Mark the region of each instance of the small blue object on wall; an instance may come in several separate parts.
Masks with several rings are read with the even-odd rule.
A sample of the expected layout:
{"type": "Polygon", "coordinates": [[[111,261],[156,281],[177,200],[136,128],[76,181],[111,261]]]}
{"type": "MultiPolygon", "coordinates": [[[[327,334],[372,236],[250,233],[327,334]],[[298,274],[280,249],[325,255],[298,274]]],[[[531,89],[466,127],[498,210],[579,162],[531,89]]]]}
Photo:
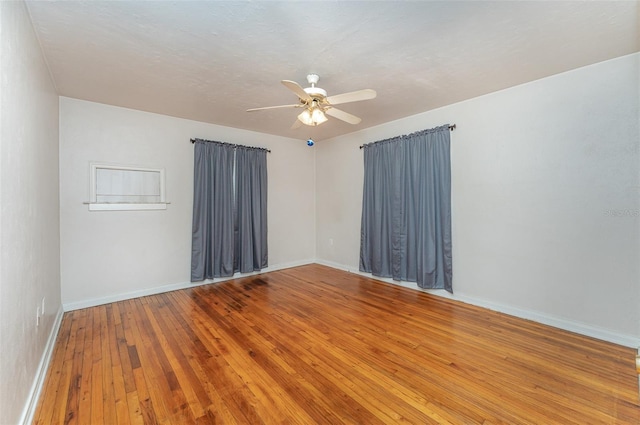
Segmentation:
{"type": "Polygon", "coordinates": [[[307,141],[307,145],[310,147],[312,147],[314,145],[314,141],[312,139],[308,139],[307,141]]]}

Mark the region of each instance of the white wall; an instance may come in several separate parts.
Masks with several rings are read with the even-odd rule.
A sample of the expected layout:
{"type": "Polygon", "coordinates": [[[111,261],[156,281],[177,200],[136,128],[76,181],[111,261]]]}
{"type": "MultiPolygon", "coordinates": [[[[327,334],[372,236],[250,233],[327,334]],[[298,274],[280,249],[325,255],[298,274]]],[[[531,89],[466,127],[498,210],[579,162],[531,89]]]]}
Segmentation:
{"type": "Polygon", "coordinates": [[[632,346],[640,346],[640,209],[639,55],[635,54],[568,72],[317,144],[317,254],[319,261],[354,271],[358,269],[359,237],[363,172],[361,144],[448,123],[458,125],[452,133],[452,201],[454,288],[455,298],[632,346]]]}
{"type": "Polygon", "coordinates": [[[59,259],[58,143],[58,99],[23,2],[0,2],[0,72],[2,76],[0,90],[0,294],[0,407],[0,424],[15,424],[21,422],[33,407],[37,384],[46,365],[46,355],[51,346],[53,334],[61,314],[59,259]],[[45,297],[45,313],[41,320],[40,325],[36,326],[36,310],[45,297]]]}
{"type": "Polygon", "coordinates": [[[314,261],[315,253],[315,236],[314,151],[301,141],[73,99],[60,97],[60,179],[62,299],[66,309],[80,307],[189,285],[193,183],[193,146],[189,138],[200,138],[269,148],[273,151],[268,156],[268,197],[269,269],[314,261]],[[133,211],[89,212],[84,202],[89,201],[89,165],[91,161],[166,169],[166,198],[171,203],[165,211],[133,211]]]}

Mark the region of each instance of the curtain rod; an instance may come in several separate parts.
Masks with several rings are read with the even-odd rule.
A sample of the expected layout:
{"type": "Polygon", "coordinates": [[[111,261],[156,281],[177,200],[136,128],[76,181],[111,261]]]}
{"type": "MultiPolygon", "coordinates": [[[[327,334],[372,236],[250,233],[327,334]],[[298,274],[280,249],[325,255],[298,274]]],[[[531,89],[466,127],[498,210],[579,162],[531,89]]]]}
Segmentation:
{"type": "MultiPolygon", "coordinates": [[[[449,130],[452,131],[455,129],[456,129],[456,124],[451,124],[453,125],[449,125],[449,130]]],[[[363,149],[364,145],[360,145],[359,148],[362,149],[363,149]]]]}
{"type": "Polygon", "coordinates": [[[264,148],[247,146],[238,144],[234,144],[225,142],[211,141],[203,139],[197,139],[191,138],[190,141],[193,144],[198,140],[205,142],[219,143],[222,144],[230,145],[234,147],[242,147],[255,149],[259,149],[267,151],[269,153],[271,153],[271,150],[264,148]]]}

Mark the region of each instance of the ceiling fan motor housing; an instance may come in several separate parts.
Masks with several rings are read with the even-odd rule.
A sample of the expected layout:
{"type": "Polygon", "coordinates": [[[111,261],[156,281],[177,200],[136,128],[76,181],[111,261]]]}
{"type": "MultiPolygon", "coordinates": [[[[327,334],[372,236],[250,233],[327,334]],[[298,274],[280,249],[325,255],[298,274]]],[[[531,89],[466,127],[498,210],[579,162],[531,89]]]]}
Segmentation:
{"type": "Polygon", "coordinates": [[[315,100],[316,99],[321,101],[321,100],[325,99],[327,95],[326,91],[320,88],[316,87],[310,87],[308,88],[304,88],[304,90],[309,96],[315,100]]]}
{"type": "Polygon", "coordinates": [[[327,96],[327,92],[325,90],[315,86],[319,81],[319,77],[316,73],[307,75],[307,80],[311,87],[306,88],[302,89],[317,103],[322,103],[327,96]]]}

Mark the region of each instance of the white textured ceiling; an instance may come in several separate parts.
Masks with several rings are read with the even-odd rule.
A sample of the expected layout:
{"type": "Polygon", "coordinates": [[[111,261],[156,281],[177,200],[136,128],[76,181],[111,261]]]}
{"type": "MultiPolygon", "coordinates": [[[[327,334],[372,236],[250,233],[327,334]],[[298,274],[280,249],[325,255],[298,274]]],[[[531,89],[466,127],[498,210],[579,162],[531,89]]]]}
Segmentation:
{"type": "Polygon", "coordinates": [[[312,2],[128,1],[27,1],[32,20],[60,95],[283,136],[321,140],[408,116],[575,68],[639,51],[639,6],[637,1],[520,1],[312,2]],[[367,88],[377,90],[377,99],[340,105],[341,109],[361,117],[363,122],[355,126],[333,119],[317,127],[290,128],[300,110],[282,109],[247,113],[247,108],[296,103],[296,96],[279,83],[283,79],[295,80],[305,87],[307,73],[320,74],[319,85],[331,95],[367,88]]]}

